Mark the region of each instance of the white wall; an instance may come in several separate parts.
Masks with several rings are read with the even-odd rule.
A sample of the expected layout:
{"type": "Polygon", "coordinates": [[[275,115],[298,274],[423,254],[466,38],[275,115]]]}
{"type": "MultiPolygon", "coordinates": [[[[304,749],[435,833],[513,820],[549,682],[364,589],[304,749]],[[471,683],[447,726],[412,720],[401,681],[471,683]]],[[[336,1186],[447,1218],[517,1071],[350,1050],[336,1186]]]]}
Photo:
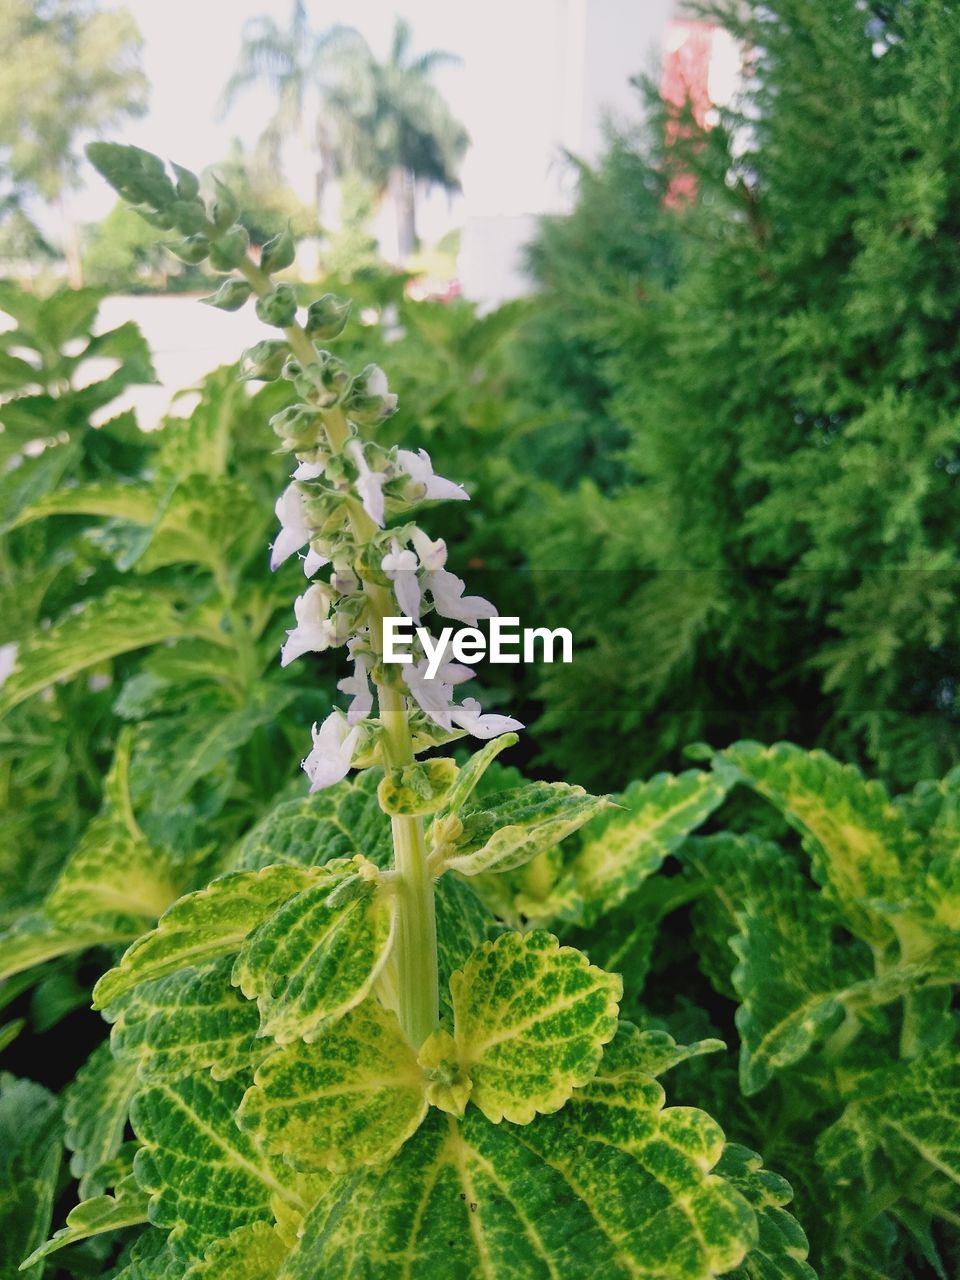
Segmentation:
{"type": "Polygon", "coordinates": [[[491,109],[473,129],[473,146],[464,166],[463,233],[459,270],[464,294],[480,302],[493,304],[529,291],[530,283],[522,271],[522,247],[532,236],[538,215],[568,211],[575,195],[573,172],[562,156],[566,150],[591,163],[603,153],[605,117],[636,119],[640,99],[629,83],[630,77],[654,67],[675,0],[514,0],[510,17],[491,42],[480,33],[464,69],[474,81],[473,92],[491,95],[491,109]]]}

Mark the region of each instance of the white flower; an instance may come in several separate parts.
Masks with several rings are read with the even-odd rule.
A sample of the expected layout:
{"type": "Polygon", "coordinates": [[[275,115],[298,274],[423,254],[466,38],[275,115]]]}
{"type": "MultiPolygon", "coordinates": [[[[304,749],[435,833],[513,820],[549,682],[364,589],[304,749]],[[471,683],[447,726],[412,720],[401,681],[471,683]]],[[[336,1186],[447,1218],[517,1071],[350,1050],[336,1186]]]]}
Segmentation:
{"type": "Polygon", "coordinates": [[[281,666],[285,667],[298,657],[309,651],[322,652],[337,643],[336,627],[328,615],[331,602],[330,592],[325,584],[313,583],[305,593],[297,598],[294,605],[297,626],[287,631],[287,640],[281,649],[281,666]]]}
{"type": "Polygon", "coordinates": [[[431,540],[427,534],[417,527],[413,527],[411,534],[411,538],[423,569],[429,571],[441,569],[445,566],[447,558],[447,548],[444,539],[431,540]]]}
{"type": "Polygon", "coordinates": [[[426,676],[427,659],[416,665],[409,664],[404,667],[403,678],[413,698],[429,718],[448,731],[452,728],[451,714],[453,685],[441,679],[439,670],[436,677],[431,679],[426,676]]]}
{"type": "Polygon", "coordinates": [[[318,462],[301,461],[292,476],[296,480],[307,481],[320,478],[325,472],[324,463],[318,462]]]}
{"type": "Polygon", "coordinates": [[[384,370],[380,367],[375,365],[370,367],[365,381],[364,392],[366,396],[382,398],[384,416],[392,414],[396,408],[398,400],[397,395],[389,392],[388,380],[384,370]]]}
{"type": "Polygon", "coordinates": [[[382,472],[373,471],[368,467],[361,442],[356,439],[347,442],[346,449],[358,470],[356,489],[367,515],[381,528],[384,523],[384,500],[382,488],[387,476],[382,472]]]}
{"type": "Polygon", "coordinates": [[[442,663],[432,679],[426,675],[429,660],[425,659],[415,665],[405,665],[403,672],[403,678],[413,698],[428,717],[436,723],[449,731],[452,727],[451,714],[454,710],[452,699],[454,686],[474,677],[474,670],[453,662],[442,663]]]}
{"type": "Polygon", "coordinates": [[[421,588],[417,577],[418,561],[415,553],[407,549],[401,549],[398,539],[392,538],[390,552],[384,556],[381,562],[381,568],[393,584],[398,602],[405,615],[419,624],[420,618],[421,588]]]}
{"type": "Polygon", "coordinates": [[[330,559],[315,549],[311,546],[308,550],[307,554],[303,561],[304,575],[311,579],[321,568],[330,563],[330,559]]]}
{"type": "Polygon", "coordinates": [[[459,706],[454,706],[451,710],[451,720],[477,738],[488,739],[509,731],[523,729],[522,723],[510,717],[496,714],[482,714],[480,704],[476,699],[468,698],[459,706]]]}
{"type": "Polygon", "coordinates": [[[490,602],[480,596],[464,596],[465,583],[448,570],[440,569],[424,574],[424,586],[430,591],[436,611],[445,618],[458,620],[474,627],[480,618],[489,618],[497,616],[497,610],[490,602]]]}
{"type": "Polygon", "coordinates": [[[364,719],[370,714],[373,704],[373,696],[368,677],[370,665],[369,657],[362,653],[351,654],[354,665],[354,674],[338,682],[337,689],[344,693],[351,695],[351,702],[347,712],[347,723],[352,726],[364,719]]]}
{"type": "Polygon", "coordinates": [[[312,729],[313,749],[300,765],[310,779],[310,793],[330,786],[343,779],[349,771],[360,732],[359,725],[351,728],[339,711],[333,711],[319,728],[315,724],[312,729]]]}
{"type": "Polygon", "coordinates": [[[309,542],[312,531],[306,520],[303,495],[297,483],[289,484],[275,505],[275,513],[281,524],[281,530],[273,545],[270,564],[271,570],[275,570],[292,555],[309,542]]]}
{"type": "Polygon", "coordinates": [[[448,500],[469,500],[469,495],[461,486],[445,478],[435,475],[430,458],[425,450],[421,449],[416,452],[400,449],[397,454],[397,459],[400,466],[415,482],[424,486],[423,499],[448,500]]]}

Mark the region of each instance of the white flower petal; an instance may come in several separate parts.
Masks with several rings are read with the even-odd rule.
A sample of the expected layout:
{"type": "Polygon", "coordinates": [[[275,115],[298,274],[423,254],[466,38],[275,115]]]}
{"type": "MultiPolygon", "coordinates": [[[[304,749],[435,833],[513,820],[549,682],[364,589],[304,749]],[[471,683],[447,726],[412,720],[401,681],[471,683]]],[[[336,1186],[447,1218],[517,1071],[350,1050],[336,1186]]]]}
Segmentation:
{"type": "Polygon", "coordinates": [[[489,713],[484,715],[477,699],[465,699],[461,706],[454,706],[451,711],[451,720],[479,739],[489,739],[509,731],[523,729],[522,723],[511,717],[489,713]]]}
{"type": "Polygon", "coordinates": [[[365,654],[356,654],[353,659],[354,663],[354,674],[340,681],[337,686],[340,691],[351,696],[352,700],[347,712],[347,721],[349,725],[357,724],[369,715],[373,706],[373,693],[368,679],[369,659],[365,654]]]}
{"type": "Polygon", "coordinates": [[[429,589],[437,612],[443,617],[464,622],[474,627],[479,619],[497,617],[497,610],[493,604],[480,596],[464,596],[465,583],[449,571],[441,569],[426,574],[425,586],[429,589]]]}
{"type": "Polygon", "coordinates": [[[384,525],[385,503],[382,491],[382,487],[387,477],[383,472],[372,471],[367,464],[360,441],[355,439],[348,442],[346,449],[358,469],[356,491],[368,516],[380,527],[384,525]]]}
{"type": "Polygon", "coordinates": [[[452,686],[438,679],[426,679],[427,660],[423,660],[420,664],[404,666],[403,678],[412,696],[427,716],[436,723],[448,731],[452,728],[451,718],[452,686]]]}
{"type": "Polygon", "coordinates": [[[424,486],[424,499],[441,500],[469,500],[469,496],[461,486],[435,474],[428,454],[423,448],[416,452],[400,449],[397,454],[397,460],[402,469],[416,482],[424,486]]]}
{"type": "Polygon", "coordinates": [[[308,578],[312,578],[320,569],[330,563],[329,557],[323,555],[319,552],[310,547],[304,560],[303,565],[304,573],[308,578]]]}
{"type": "Polygon", "coordinates": [[[360,731],[358,726],[351,729],[340,713],[334,710],[319,728],[313,726],[313,748],[308,756],[302,762],[302,767],[310,780],[311,793],[335,784],[344,778],[349,771],[360,731]]]}

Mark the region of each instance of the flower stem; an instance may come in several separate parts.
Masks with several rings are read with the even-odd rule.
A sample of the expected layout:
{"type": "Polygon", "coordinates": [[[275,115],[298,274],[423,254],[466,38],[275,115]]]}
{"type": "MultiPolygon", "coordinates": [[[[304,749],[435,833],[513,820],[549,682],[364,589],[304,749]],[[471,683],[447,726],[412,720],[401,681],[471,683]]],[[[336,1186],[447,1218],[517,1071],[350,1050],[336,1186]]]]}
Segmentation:
{"type": "MultiPolygon", "coordinates": [[[[433,880],[428,868],[422,817],[391,816],[395,868],[399,876],[397,932],[394,950],[399,1018],[405,1034],[417,1049],[436,1028],[439,1018],[437,945],[433,880]]],[[[385,684],[377,684],[385,763],[390,768],[401,768],[412,763],[415,757],[403,694],[385,684]]],[[[317,360],[316,351],[307,333],[296,323],[283,330],[294,356],[305,366],[317,360]]],[[[324,412],[324,426],[331,449],[339,453],[349,438],[349,428],[340,408],[324,412]]],[[[363,585],[371,603],[371,633],[395,607],[384,588],[367,582],[363,585]]],[[[247,258],[238,269],[259,296],[273,289],[268,275],[247,258]]],[[[357,539],[367,542],[377,531],[375,523],[361,510],[351,511],[351,519],[357,539]]],[[[373,636],[378,647],[382,637],[373,636]]]]}

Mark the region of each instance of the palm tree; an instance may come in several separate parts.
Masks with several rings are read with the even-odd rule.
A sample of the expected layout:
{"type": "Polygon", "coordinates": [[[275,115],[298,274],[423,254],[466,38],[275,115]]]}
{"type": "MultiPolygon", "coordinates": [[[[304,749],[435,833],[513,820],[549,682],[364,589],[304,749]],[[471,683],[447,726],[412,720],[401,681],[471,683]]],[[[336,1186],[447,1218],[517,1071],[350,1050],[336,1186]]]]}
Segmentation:
{"type": "Polygon", "coordinates": [[[459,62],[457,56],[437,50],[414,56],[411,28],[404,19],[397,17],[388,61],[379,64],[366,45],[356,41],[345,50],[340,78],[327,96],[341,162],[373,183],[381,195],[389,190],[397,204],[398,246],[401,261],[416,248],[416,182],[439,185],[449,191],[459,190],[458,170],[470,139],[462,125],[455,119],[442,96],[430,80],[431,73],[440,66],[459,62]]]}
{"type": "Polygon", "coordinates": [[[318,33],[310,27],[305,0],[294,0],[290,21],[284,29],[270,16],[255,17],[245,24],[238,66],[225,88],[222,109],[227,111],[243,91],[256,84],[266,84],[275,94],[277,107],[261,138],[279,172],[281,146],[287,138],[299,134],[309,149],[317,155],[314,196],[319,215],[326,182],[334,170],[336,148],[320,109],[327,88],[333,59],[337,53],[352,53],[357,57],[367,46],[358,32],[340,23],[318,33]]]}

